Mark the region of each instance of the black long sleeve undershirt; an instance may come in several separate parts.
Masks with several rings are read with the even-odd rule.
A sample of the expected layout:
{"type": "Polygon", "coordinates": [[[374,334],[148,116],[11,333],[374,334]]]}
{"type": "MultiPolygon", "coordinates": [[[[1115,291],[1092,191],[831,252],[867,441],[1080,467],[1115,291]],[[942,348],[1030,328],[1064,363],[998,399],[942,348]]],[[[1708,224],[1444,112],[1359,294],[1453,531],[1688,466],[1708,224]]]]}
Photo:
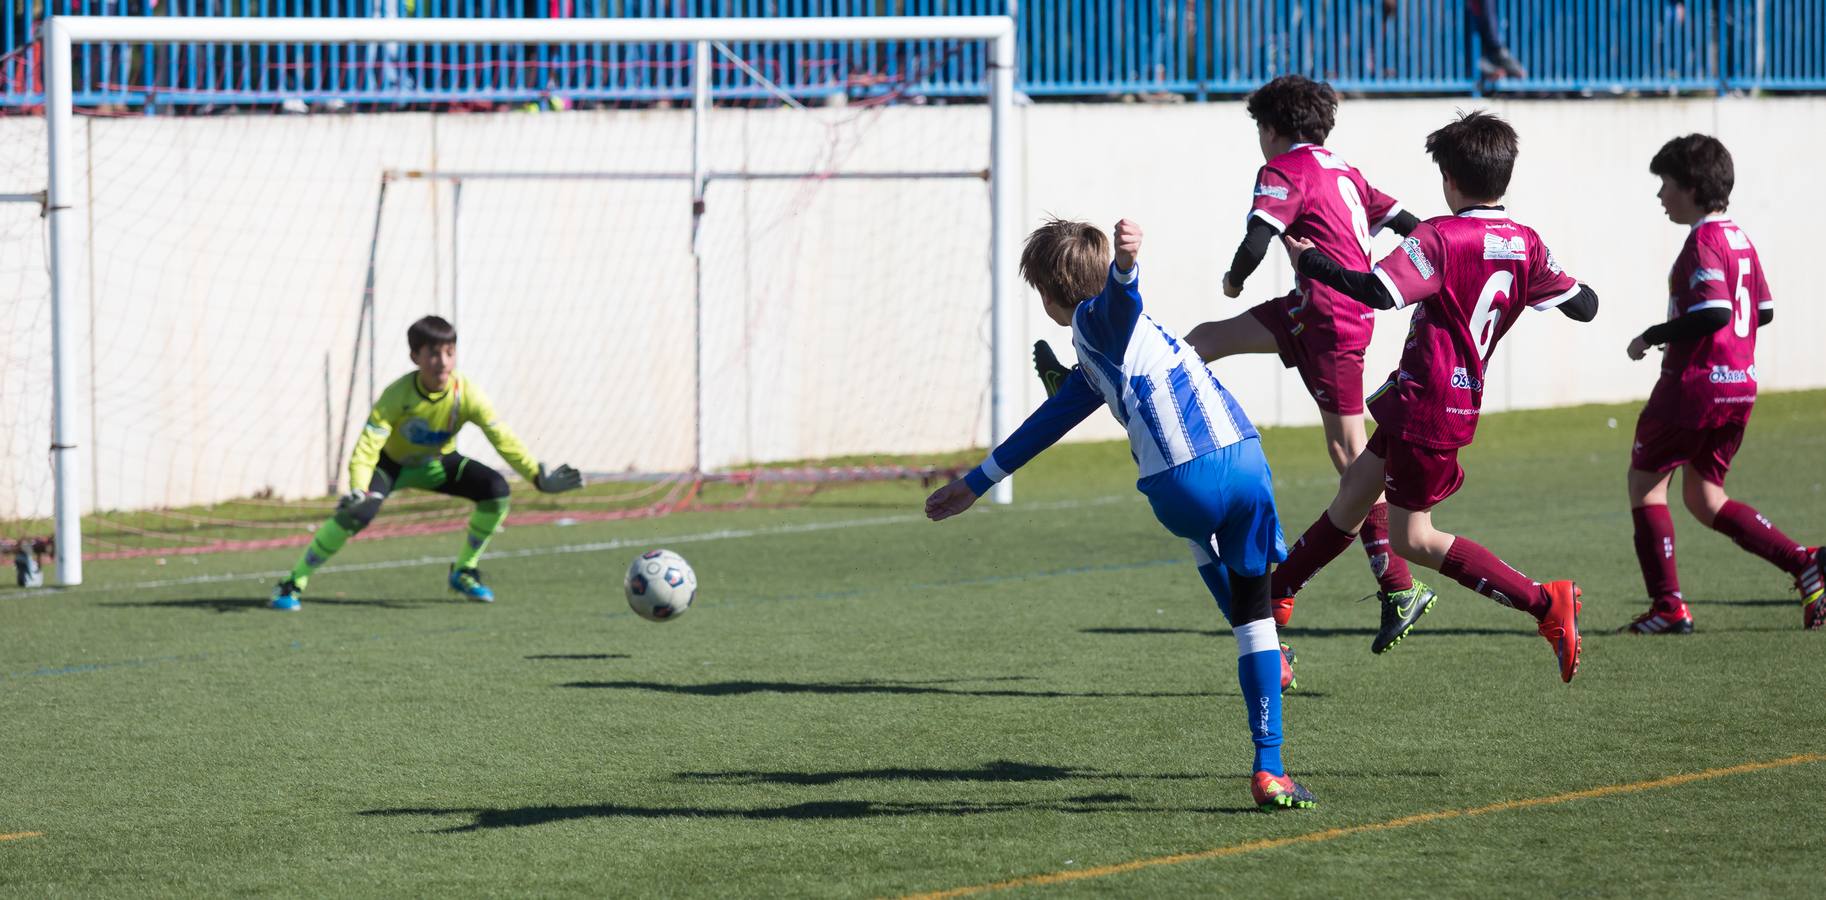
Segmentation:
{"type": "Polygon", "coordinates": [[[1245,238],[1237,249],[1226,277],[1233,286],[1240,288],[1244,282],[1262,262],[1274,238],[1279,232],[1271,225],[1259,218],[1253,216],[1249,219],[1245,238]]]}
{"type": "Polygon", "coordinates": [[[1420,223],[1419,218],[1412,213],[1404,209],[1382,226],[1395,232],[1404,238],[1413,231],[1420,223]]]}
{"type": "Polygon", "coordinates": [[[1598,310],[1598,297],[1588,285],[1579,284],[1579,293],[1554,308],[1575,321],[1588,322],[1595,318],[1598,310]]]}
{"type": "MultiPolygon", "coordinates": [[[[1297,268],[1301,274],[1341,292],[1364,305],[1377,309],[1390,309],[1396,306],[1395,298],[1390,295],[1385,284],[1372,273],[1347,270],[1322,252],[1315,249],[1307,251],[1300,256],[1297,268]]],[[[1598,297],[1589,286],[1580,283],[1578,294],[1554,307],[1575,321],[1586,322],[1595,318],[1599,305],[1598,297]]]]}
{"type": "MultiPolygon", "coordinates": [[[[1732,319],[1732,310],[1721,308],[1712,308],[1691,312],[1648,328],[1641,335],[1642,341],[1653,346],[1701,339],[1728,325],[1732,319]]],[[[1770,309],[1759,310],[1758,325],[1765,326],[1773,320],[1774,311],[1770,309]]]]}
{"type": "Polygon", "coordinates": [[[1373,273],[1346,269],[1323,252],[1315,248],[1304,252],[1299,257],[1296,268],[1299,273],[1311,279],[1341,292],[1364,305],[1381,310],[1392,309],[1396,306],[1395,298],[1390,295],[1385,285],[1373,273]]]}

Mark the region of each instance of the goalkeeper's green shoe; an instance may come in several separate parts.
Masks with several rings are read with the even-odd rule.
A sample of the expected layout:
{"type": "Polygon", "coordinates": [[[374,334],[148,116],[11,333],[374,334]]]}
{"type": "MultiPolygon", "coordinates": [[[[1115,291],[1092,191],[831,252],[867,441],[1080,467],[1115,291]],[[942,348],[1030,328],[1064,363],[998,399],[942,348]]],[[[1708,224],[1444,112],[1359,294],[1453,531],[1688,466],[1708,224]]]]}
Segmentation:
{"type": "Polygon", "coordinates": [[[1380,627],[1372,642],[1371,651],[1376,654],[1382,654],[1400,642],[1413,628],[1419,619],[1429,611],[1436,601],[1436,592],[1424,583],[1415,580],[1410,589],[1394,593],[1378,592],[1382,608],[1380,627]]]}
{"type": "Polygon", "coordinates": [[[1066,378],[1070,375],[1071,369],[1064,366],[1056,356],[1048,343],[1042,340],[1035,343],[1033,353],[1035,368],[1049,398],[1057,394],[1066,378]]]}
{"type": "Polygon", "coordinates": [[[450,571],[448,583],[450,588],[468,599],[491,604],[495,599],[493,591],[482,582],[482,572],[475,568],[458,568],[453,565],[450,571]]]}

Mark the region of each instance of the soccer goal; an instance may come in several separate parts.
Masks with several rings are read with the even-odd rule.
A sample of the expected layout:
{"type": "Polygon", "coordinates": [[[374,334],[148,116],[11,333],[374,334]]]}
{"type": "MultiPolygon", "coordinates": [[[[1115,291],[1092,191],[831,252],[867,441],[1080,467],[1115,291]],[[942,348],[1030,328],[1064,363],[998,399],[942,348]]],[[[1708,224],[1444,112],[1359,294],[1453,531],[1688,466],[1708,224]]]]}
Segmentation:
{"type": "MultiPolygon", "coordinates": [[[[49,505],[31,473],[44,471],[42,451],[10,461],[10,521],[53,515],[60,584],[81,583],[82,515],[105,516],[117,533],[159,532],[153,553],[213,548],[219,526],[270,530],[266,547],[301,541],[299,522],[259,511],[345,489],[347,454],[378,390],[409,370],[405,326],[427,313],[448,317],[460,332],[459,368],[485,389],[510,425],[542,459],[572,462],[612,490],[616,510],[648,514],[711,483],[824,482],[930,473],[919,460],[1001,440],[1018,421],[1019,371],[1011,130],[1015,35],[1010,17],[602,20],[264,19],[54,17],[45,33],[49,332],[48,415],[11,404],[4,424],[51,447],[49,505]],[[87,47],[130,62],[138,80],[119,89],[150,104],[210,89],[176,81],[177,55],[261,84],[296,85],[301,114],[76,115],[87,47]],[[457,114],[397,61],[438,59],[432,71],[501,69],[480,47],[540,47],[541,66],[595,66],[631,85],[688,84],[688,91],[566,96],[534,85],[535,99],[457,114]],[[900,54],[870,88],[813,96],[786,83],[801,69],[887,42],[900,54]],[[358,69],[364,85],[348,108],[313,83],[325,66],[358,69]],[[963,73],[946,96],[922,95],[921,74],[938,64],[963,73]],[[233,502],[243,510],[225,521],[210,505],[233,502]],[[323,49],[307,74],[298,48],[323,49]],[[360,113],[365,98],[390,110],[360,113]]],[[[90,558],[134,550],[92,529],[90,558]]],[[[460,451],[496,462],[480,434],[465,435],[460,451]]],[[[549,515],[587,515],[588,496],[549,515]]]]}

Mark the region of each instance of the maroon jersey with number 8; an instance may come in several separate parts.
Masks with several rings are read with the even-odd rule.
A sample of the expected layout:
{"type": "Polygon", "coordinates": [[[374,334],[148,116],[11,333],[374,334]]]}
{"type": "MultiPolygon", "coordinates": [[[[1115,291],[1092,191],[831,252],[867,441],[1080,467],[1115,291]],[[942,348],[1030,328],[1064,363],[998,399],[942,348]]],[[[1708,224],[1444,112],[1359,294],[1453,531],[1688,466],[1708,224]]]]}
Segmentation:
{"type": "MultiPolygon", "coordinates": [[[[1259,171],[1250,214],[1291,236],[1312,240],[1316,247],[1344,266],[1361,271],[1368,266],[1370,239],[1402,211],[1399,202],[1372,187],[1358,170],[1321,145],[1298,144],[1269,162],[1259,171]]],[[[1297,282],[1304,301],[1295,318],[1302,330],[1310,329],[1323,336],[1317,345],[1349,350],[1367,347],[1373,331],[1373,312],[1332,289],[1300,277],[1297,282]]]]}

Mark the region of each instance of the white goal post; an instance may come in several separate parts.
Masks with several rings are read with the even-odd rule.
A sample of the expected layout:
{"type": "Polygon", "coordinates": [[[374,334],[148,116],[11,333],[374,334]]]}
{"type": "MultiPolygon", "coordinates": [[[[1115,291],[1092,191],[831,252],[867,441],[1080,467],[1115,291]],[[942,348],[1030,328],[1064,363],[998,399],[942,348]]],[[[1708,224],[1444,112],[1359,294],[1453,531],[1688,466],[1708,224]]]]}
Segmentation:
{"type": "MultiPolygon", "coordinates": [[[[250,18],[53,16],[44,34],[49,177],[45,209],[48,220],[52,350],[52,449],[57,583],[70,586],[82,583],[82,482],[89,463],[83,430],[88,418],[78,386],[81,336],[87,333],[86,305],[75,297],[83,217],[73,113],[74,46],[99,42],[245,44],[375,43],[473,44],[506,43],[562,45],[661,42],[693,44],[692,194],[700,209],[706,182],[713,176],[704,150],[705,114],[709,107],[711,46],[720,42],[762,42],[931,40],[981,42],[987,49],[986,81],[989,112],[989,279],[990,291],[989,430],[992,445],[1006,438],[1018,422],[1018,332],[1014,187],[1021,179],[1012,139],[1016,36],[1014,19],[1004,16],[741,19],[567,19],[563,20],[250,18]]],[[[1003,480],[991,496],[999,504],[1013,501],[1012,480],[1003,480]]]]}

